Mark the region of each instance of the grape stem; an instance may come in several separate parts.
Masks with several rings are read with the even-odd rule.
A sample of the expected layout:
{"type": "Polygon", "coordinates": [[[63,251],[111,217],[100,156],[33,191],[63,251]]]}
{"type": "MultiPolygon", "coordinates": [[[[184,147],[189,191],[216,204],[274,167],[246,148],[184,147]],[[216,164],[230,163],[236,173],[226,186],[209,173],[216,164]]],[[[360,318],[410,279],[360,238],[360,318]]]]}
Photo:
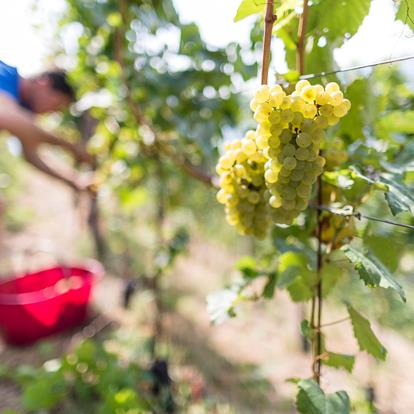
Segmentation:
{"type": "Polygon", "coordinates": [[[265,24],[265,28],[263,42],[262,68],[261,77],[261,84],[268,84],[268,76],[270,61],[270,57],[271,41],[273,26],[277,18],[274,12],[274,0],[267,0],[266,7],[266,11],[264,20],[265,24]]]}

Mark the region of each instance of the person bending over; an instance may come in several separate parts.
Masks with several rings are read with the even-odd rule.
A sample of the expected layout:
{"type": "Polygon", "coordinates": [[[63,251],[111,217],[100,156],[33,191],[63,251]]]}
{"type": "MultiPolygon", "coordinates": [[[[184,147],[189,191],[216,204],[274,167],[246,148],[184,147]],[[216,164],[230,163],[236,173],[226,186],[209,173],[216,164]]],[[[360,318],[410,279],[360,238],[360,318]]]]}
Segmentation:
{"type": "Polygon", "coordinates": [[[62,181],[77,191],[85,190],[89,187],[86,179],[74,171],[66,172],[61,172],[49,165],[39,156],[39,148],[44,144],[60,147],[71,154],[73,158],[82,163],[92,163],[93,159],[84,149],[81,145],[76,145],[62,139],[36,125],[35,120],[35,114],[41,114],[60,111],[68,107],[75,99],[74,91],[67,80],[65,72],[61,71],[49,71],[30,78],[24,78],[20,76],[16,68],[8,65],[0,60],[0,131],[5,130],[19,139],[22,145],[22,153],[25,159],[36,168],[49,175],[62,181]]]}

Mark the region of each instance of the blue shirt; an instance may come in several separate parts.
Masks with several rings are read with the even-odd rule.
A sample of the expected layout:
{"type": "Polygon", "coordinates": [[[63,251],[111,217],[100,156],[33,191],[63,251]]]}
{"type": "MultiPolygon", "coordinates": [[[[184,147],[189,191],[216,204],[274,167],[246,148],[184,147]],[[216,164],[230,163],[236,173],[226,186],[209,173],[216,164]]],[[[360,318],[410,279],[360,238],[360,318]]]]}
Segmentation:
{"type": "Polygon", "coordinates": [[[19,94],[19,77],[18,72],[16,68],[8,65],[0,60],[0,92],[4,92],[14,99],[17,103],[21,104],[19,94]]]}

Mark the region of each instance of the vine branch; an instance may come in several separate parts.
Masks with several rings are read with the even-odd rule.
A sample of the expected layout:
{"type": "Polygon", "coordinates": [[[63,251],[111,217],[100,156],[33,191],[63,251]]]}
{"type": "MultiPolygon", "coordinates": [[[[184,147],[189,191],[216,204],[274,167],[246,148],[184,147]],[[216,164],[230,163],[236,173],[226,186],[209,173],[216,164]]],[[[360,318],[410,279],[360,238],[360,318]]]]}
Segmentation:
{"type": "Polygon", "coordinates": [[[261,80],[261,84],[268,84],[268,76],[270,61],[270,57],[271,41],[273,26],[277,18],[274,12],[274,0],[267,0],[266,5],[266,11],[264,20],[265,24],[263,43],[262,65],[261,80]]]}
{"type": "Polygon", "coordinates": [[[304,64],[305,62],[305,45],[306,31],[308,16],[308,0],[304,0],[303,5],[303,11],[301,17],[299,21],[298,32],[297,58],[296,60],[297,64],[297,69],[300,74],[303,75],[305,70],[304,64]]]}

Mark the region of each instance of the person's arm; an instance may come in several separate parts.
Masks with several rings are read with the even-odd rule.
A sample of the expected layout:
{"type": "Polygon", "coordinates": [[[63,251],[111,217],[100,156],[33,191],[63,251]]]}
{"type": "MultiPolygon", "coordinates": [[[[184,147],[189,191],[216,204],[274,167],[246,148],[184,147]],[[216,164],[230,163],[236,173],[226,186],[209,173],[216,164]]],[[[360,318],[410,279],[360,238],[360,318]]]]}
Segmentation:
{"type": "Polygon", "coordinates": [[[77,161],[92,164],[94,160],[94,157],[88,153],[82,145],[78,144],[74,144],[67,141],[58,137],[57,137],[50,133],[42,130],[42,131],[47,133],[43,135],[42,143],[46,143],[50,145],[57,146],[71,153],[77,161]]]}
{"type": "Polygon", "coordinates": [[[60,138],[49,132],[44,130],[35,124],[31,113],[21,108],[5,95],[0,95],[0,129],[5,129],[17,137],[23,142],[28,142],[39,145],[46,144],[57,146],[71,153],[76,160],[80,162],[93,163],[93,157],[80,145],[73,144],[60,138]]]}
{"type": "Polygon", "coordinates": [[[74,172],[68,173],[60,172],[51,167],[42,160],[38,153],[39,145],[47,140],[51,136],[47,132],[35,125],[31,116],[27,111],[21,109],[10,99],[6,96],[0,94],[0,130],[5,129],[15,136],[21,141],[22,145],[23,154],[26,160],[38,169],[47,174],[62,181],[77,190],[82,190],[86,188],[86,185],[81,185],[79,178],[74,172]]]}
{"type": "Polygon", "coordinates": [[[31,164],[36,168],[41,171],[52,177],[56,178],[65,183],[77,191],[85,189],[81,184],[77,176],[73,174],[59,172],[45,163],[39,156],[37,147],[29,146],[25,145],[22,141],[22,149],[24,158],[31,164]]]}

